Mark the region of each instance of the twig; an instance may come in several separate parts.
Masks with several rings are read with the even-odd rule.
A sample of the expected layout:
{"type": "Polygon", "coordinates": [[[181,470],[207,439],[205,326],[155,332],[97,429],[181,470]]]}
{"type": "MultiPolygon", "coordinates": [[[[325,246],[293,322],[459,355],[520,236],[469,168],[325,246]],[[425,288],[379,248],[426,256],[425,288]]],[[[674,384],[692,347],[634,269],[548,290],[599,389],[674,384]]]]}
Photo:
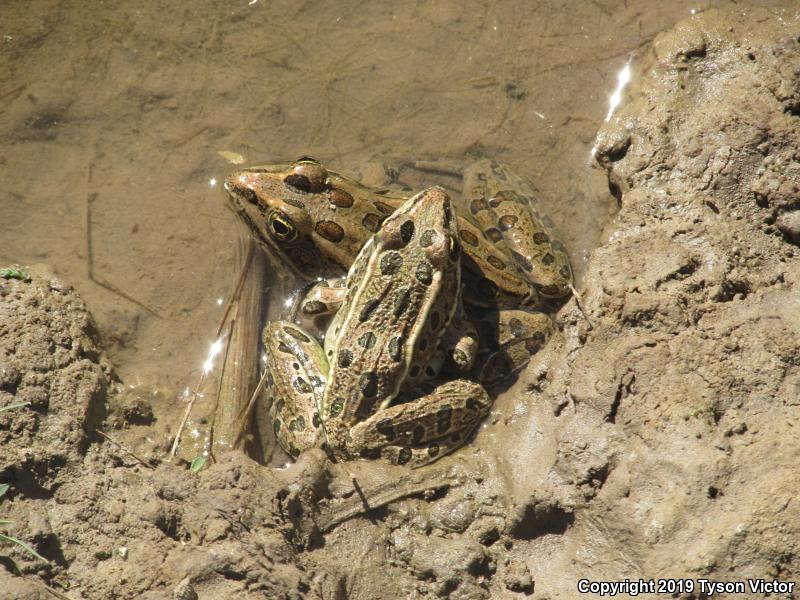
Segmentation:
{"type": "Polygon", "coordinates": [[[33,583],[41,586],[48,592],[60,600],[73,600],[71,597],[67,596],[45,584],[41,582],[34,579],[27,577],[23,578],[33,583]]]}
{"type": "Polygon", "coordinates": [[[588,325],[591,331],[594,327],[591,321],[584,310],[579,294],[572,284],[567,284],[572,294],[576,301],[579,311],[588,325]]]}
{"type": "Polygon", "coordinates": [[[253,257],[254,249],[253,245],[249,243],[246,257],[238,277],[237,283],[231,296],[229,297],[217,330],[216,337],[219,337],[233,305],[239,300],[249,267],[253,257]]]}
{"type": "Polygon", "coordinates": [[[1,94],[0,95],[0,100],[4,99],[15,94],[24,90],[27,85],[23,83],[15,88],[1,94]]]}
{"type": "Polygon", "coordinates": [[[128,448],[122,444],[118,442],[106,434],[98,429],[94,430],[105,439],[107,440],[124,452],[128,454],[136,460],[141,464],[147,468],[154,470],[155,468],[128,448]]]}
{"type": "Polygon", "coordinates": [[[217,388],[215,396],[215,406],[213,411],[215,418],[209,429],[208,444],[210,457],[215,461],[216,460],[213,454],[216,417],[218,410],[221,393],[224,382],[224,371],[227,364],[228,356],[230,350],[233,337],[233,331],[236,320],[235,318],[230,320],[226,340],[225,349],[220,362],[221,368],[217,384],[217,388]]]}
{"type": "Polygon", "coordinates": [[[441,175],[458,178],[459,179],[463,177],[462,170],[455,165],[437,161],[411,161],[413,162],[408,162],[403,165],[418,171],[441,175]]]}
{"type": "Polygon", "coordinates": [[[268,378],[268,371],[265,370],[250,398],[248,403],[240,412],[236,418],[240,425],[238,432],[233,441],[232,446],[234,448],[238,447],[245,432],[244,421],[251,412],[256,402],[258,397],[264,386],[268,378]]]}
{"type": "Polygon", "coordinates": [[[354,489],[358,495],[362,503],[363,507],[365,511],[370,511],[372,507],[371,507],[367,498],[363,490],[359,484],[355,475],[351,473],[348,473],[351,479],[354,489]]]}
{"type": "Polygon", "coordinates": [[[142,302],[134,298],[109,282],[95,275],[93,259],[92,227],[91,210],[92,204],[98,195],[96,192],[91,192],[86,195],[85,212],[85,227],[84,248],[86,257],[87,271],[88,278],[98,285],[140,307],[159,319],[163,318],[159,313],[142,302]]]}

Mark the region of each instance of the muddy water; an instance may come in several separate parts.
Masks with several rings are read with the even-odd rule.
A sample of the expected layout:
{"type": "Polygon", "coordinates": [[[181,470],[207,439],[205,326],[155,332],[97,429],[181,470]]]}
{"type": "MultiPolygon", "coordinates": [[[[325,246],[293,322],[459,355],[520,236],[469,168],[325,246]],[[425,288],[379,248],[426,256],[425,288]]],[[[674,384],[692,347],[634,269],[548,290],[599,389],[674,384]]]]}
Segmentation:
{"type": "Polygon", "coordinates": [[[220,182],[234,167],[219,151],[240,153],[248,163],[278,162],[309,153],[342,171],[354,170],[370,159],[394,163],[422,159],[492,156],[533,179],[542,192],[542,204],[564,233],[578,275],[614,209],[603,176],[589,166],[594,133],[605,118],[618,73],[629,58],[658,32],[694,11],[717,5],[744,11],[751,5],[791,8],[793,2],[604,1],[426,2],[311,2],[260,0],[177,2],[151,0],[123,4],[35,1],[2,3],[0,13],[0,265],[45,263],[77,288],[98,321],[104,341],[125,382],[166,398],[155,406],[157,414],[170,415],[169,398],[195,378],[236,275],[234,261],[240,230],[225,205],[220,182]]]}

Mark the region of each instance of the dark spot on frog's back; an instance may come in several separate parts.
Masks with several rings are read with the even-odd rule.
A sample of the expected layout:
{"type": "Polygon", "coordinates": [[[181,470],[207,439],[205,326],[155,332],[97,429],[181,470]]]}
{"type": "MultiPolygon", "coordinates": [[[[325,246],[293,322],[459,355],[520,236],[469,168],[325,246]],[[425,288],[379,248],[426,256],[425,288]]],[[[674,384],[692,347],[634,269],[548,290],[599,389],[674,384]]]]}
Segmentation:
{"type": "Polygon", "coordinates": [[[394,306],[393,313],[396,318],[400,318],[408,307],[410,302],[410,292],[408,288],[400,288],[397,292],[394,299],[394,306]]]}
{"type": "Polygon", "coordinates": [[[335,188],[330,191],[329,200],[331,204],[338,208],[351,208],[354,202],[353,197],[346,191],[335,188]]]}
{"type": "Polygon", "coordinates": [[[353,358],[353,354],[351,350],[347,349],[343,349],[338,352],[337,361],[338,367],[343,368],[347,368],[352,364],[353,358]]]}
{"type": "Polygon", "coordinates": [[[305,418],[301,415],[300,415],[290,422],[288,428],[290,431],[299,432],[305,431],[306,425],[305,418]]]}
{"type": "Polygon", "coordinates": [[[369,349],[374,346],[376,341],[376,337],[374,333],[370,331],[363,333],[358,340],[358,345],[365,349],[369,349]]]}
{"type": "Polygon", "coordinates": [[[549,253],[547,253],[541,257],[541,262],[545,265],[549,266],[553,263],[555,259],[553,255],[549,253]]]}
{"type": "Polygon", "coordinates": [[[540,285],[534,284],[535,287],[542,295],[555,298],[560,296],[562,294],[562,290],[557,286],[553,284],[544,285],[540,285]]]}
{"type": "Polygon", "coordinates": [[[427,262],[423,261],[418,264],[415,270],[415,274],[418,281],[424,285],[428,285],[432,282],[433,276],[433,268],[431,264],[427,262]]]}
{"type": "Polygon", "coordinates": [[[415,230],[415,226],[413,221],[409,219],[402,224],[400,228],[400,233],[401,239],[404,245],[406,245],[410,242],[413,237],[415,230]]]}
{"type": "Polygon", "coordinates": [[[396,437],[396,435],[391,419],[386,418],[381,420],[376,424],[376,428],[378,432],[382,434],[389,442],[393,441],[396,437]]]}
{"type": "Polygon", "coordinates": [[[309,383],[305,380],[299,377],[297,377],[293,380],[292,384],[296,391],[300,392],[298,393],[308,394],[312,393],[312,389],[309,383]]]}
{"type": "Polygon", "coordinates": [[[380,270],[383,275],[388,276],[396,274],[402,266],[403,262],[402,254],[394,251],[387,251],[381,256],[380,263],[380,270]]]}
{"type": "Polygon", "coordinates": [[[359,388],[363,396],[367,398],[370,398],[375,396],[377,392],[378,378],[375,372],[368,371],[361,374],[359,380],[359,388]]]}
{"type": "Polygon", "coordinates": [[[372,203],[378,211],[385,215],[390,215],[395,210],[391,206],[381,201],[376,201],[372,203]]]}
{"type": "Polygon", "coordinates": [[[484,237],[493,243],[497,243],[503,239],[502,233],[496,228],[490,228],[484,231],[484,237]]]}
{"type": "Polygon", "coordinates": [[[539,231],[533,234],[533,240],[535,244],[541,244],[548,243],[550,240],[549,236],[543,232],[539,231]]]}
{"type": "Polygon", "coordinates": [[[325,239],[334,243],[339,243],[344,239],[345,235],[344,229],[339,225],[332,221],[321,221],[316,224],[315,229],[316,233],[325,239]]]}
{"type": "Polygon", "coordinates": [[[284,177],[284,183],[300,191],[305,192],[309,192],[311,188],[311,183],[309,179],[305,175],[293,173],[284,177]]]}
{"type": "Polygon", "coordinates": [[[300,209],[306,209],[305,204],[301,201],[297,199],[290,196],[283,196],[283,200],[285,203],[300,209]]]}
{"type": "Polygon", "coordinates": [[[376,233],[379,229],[385,217],[374,213],[367,213],[362,220],[362,226],[366,229],[372,233],[376,233]]]}
{"type": "Polygon", "coordinates": [[[512,250],[511,253],[518,265],[528,272],[533,272],[533,266],[529,259],[517,252],[512,250]]]}
{"type": "Polygon", "coordinates": [[[332,418],[336,418],[343,412],[344,402],[342,398],[336,398],[332,403],[330,408],[329,415],[332,418]]]}
{"type": "Polygon", "coordinates": [[[487,210],[489,208],[488,204],[485,199],[479,198],[481,199],[476,199],[471,202],[470,206],[470,210],[473,215],[475,215],[479,212],[483,210],[487,210]]]}
{"type": "Polygon", "coordinates": [[[388,347],[389,355],[394,361],[399,362],[402,357],[402,352],[403,348],[402,343],[402,338],[399,336],[394,336],[389,342],[388,347]]]}
{"type": "Polygon", "coordinates": [[[508,231],[517,223],[518,217],[514,215],[505,215],[499,218],[498,224],[499,228],[504,231],[508,231]]]}
{"type": "Polygon", "coordinates": [[[498,270],[503,270],[506,268],[506,264],[501,260],[494,255],[490,255],[486,257],[488,263],[498,270]]]}
{"type": "Polygon", "coordinates": [[[369,299],[363,307],[359,315],[359,321],[363,323],[369,319],[371,315],[380,303],[380,299],[369,299]]]}
{"type": "Polygon", "coordinates": [[[437,424],[437,433],[441,435],[446,433],[451,428],[453,411],[452,406],[446,405],[438,410],[436,414],[437,424]]]}
{"type": "Polygon", "coordinates": [[[411,460],[412,456],[412,452],[410,448],[402,448],[399,452],[397,458],[397,465],[403,465],[407,463],[411,460]]]}
{"type": "Polygon", "coordinates": [[[474,247],[478,246],[479,242],[478,238],[470,232],[465,230],[460,230],[459,235],[462,241],[467,244],[474,247]]]}

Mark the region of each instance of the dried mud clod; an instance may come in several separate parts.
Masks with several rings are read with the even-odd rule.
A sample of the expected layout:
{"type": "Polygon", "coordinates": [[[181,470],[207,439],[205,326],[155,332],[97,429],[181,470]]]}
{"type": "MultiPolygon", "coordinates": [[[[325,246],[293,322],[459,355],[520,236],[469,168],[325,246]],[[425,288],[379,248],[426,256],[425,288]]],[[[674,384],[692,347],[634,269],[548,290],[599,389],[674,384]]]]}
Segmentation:
{"type": "Polygon", "coordinates": [[[112,380],[111,370],[98,349],[94,325],[83,303],[66,284],[38,268],[31,278],[0,279],[0,405],[25,404],[21,408],[0,413],[0,479],[24,494],[34,493],[51,494],[57,483],[55,469],[80,465],[94,430],[104,417],[106,392],[112,380]]]}

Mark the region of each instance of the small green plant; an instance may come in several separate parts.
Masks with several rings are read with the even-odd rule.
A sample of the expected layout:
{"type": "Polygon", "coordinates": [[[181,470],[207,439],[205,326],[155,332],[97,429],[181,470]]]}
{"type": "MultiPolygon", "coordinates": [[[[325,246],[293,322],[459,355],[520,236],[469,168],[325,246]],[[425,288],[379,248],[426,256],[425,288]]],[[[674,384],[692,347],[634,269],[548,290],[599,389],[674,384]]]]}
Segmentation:
{"type": "Polygon", "coordinates": [[[0,269],[0,278],[9,279],[16,279],[27,282],[31,280],[29,273],[23,268],[15,265],[10,267],[0,269]]]}
{"type": "MultiPolygon", "coordinates": [[[[3,406],[0,407],[0,412],[2,412],[18,408],[21,408],[30,405],[30,402],[20,402],[18,403],[14,403],[9,405],[3,406]]],[[[1,497],[3,495],[1,494],[0,494],[1,497]]]]}
{"type": "MultiPolygon", "coordinates": [[[[0,542],[7,541],[16,544],[31,555],[40,560],[46,562],[50,562],[38,553],[30,546],[24,542],[12,536],[0,533],[0,542]]],[[[10,487],[10,484],[0,484],[0,499],[4,496],[10,487]]],[[[0,518],[0,528],[11,523],[10,520],[0,518]]]]}
{"type": "Polygon", "coordinates": [[[194,459],[191,463],[189,468],[191,472],[197,473],[202,469],[205,464],[206,460],[205,456],[201,456],[194,459]]]}

